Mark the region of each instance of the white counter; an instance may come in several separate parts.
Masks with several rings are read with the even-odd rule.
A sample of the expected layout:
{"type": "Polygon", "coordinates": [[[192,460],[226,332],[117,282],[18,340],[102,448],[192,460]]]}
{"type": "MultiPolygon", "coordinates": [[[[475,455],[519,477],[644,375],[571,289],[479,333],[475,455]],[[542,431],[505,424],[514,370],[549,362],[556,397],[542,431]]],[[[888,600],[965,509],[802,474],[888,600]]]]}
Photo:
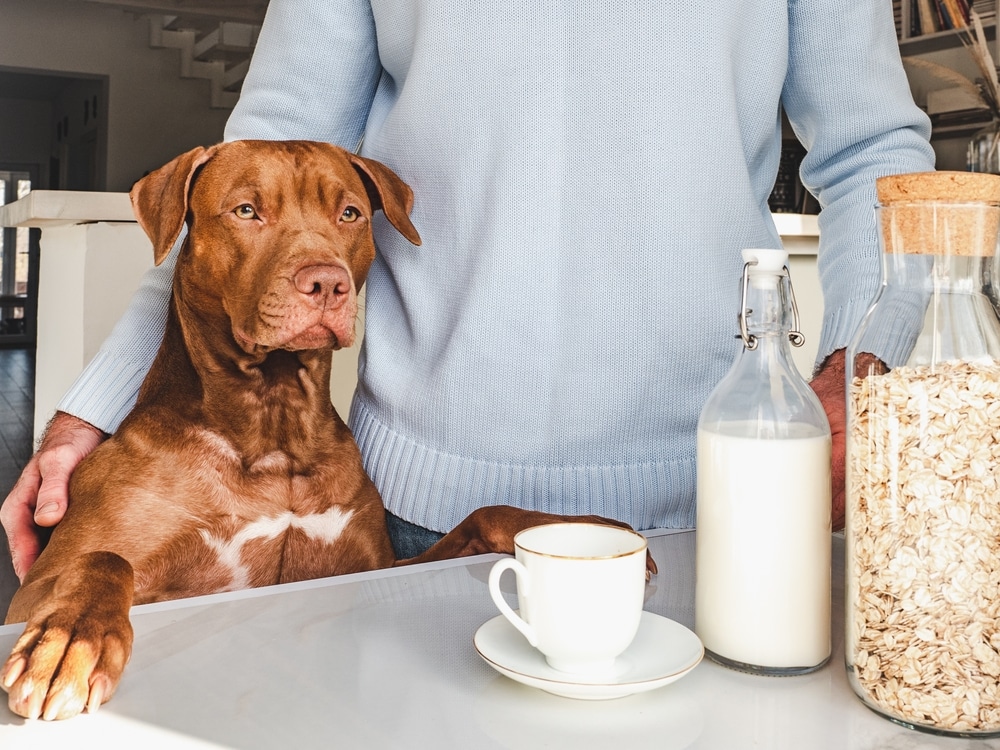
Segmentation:
{"type": "Polygon", "coordinates": [[[785,213],[773,213],[772,216],[784,247],[792,256],[799,255],[816,255],[819,232],[818,215],[785,213]]]}
{"type": "Polygon", "coordinates": [[[0,207],[0,227],[36,227],[40,228],[100,222],[135,222],[128,193],[34,190],[22,199],[0,207]]]}
{"type": "MultiPolygon", "coordinates": [[[[225,747],[242,748],[461,749],[669,750],[687,748],[710,750],[954,750],[1000,748],[1000,741],[978,742],[944,739],[899,727],[866,709],[848,687],[843,661],[843,539],[834,537],[834,655],[829,665],[810,676],[777,678],[752,676],[728,670],[706,659],[685,678],[657,690],[610,701],[579,701],[550,695],[503,678],[484,663],[471,644],[477,628],[496,614],[488,592],[487,575],[495,555],[343,577],[134,608],[136,639],[131,663],[116,696],[98,712],[61,723],[26,722],[0,707],[0,746],[6,750],[60,747],[152,748],[225,747]]],[[[693,625],[694,533],[652,535],[651,548],[661,571],[648,588],[646,610],[693,625]]],[[[21,626],[0,627],[0,652],[8,653],[21,626]]]]}

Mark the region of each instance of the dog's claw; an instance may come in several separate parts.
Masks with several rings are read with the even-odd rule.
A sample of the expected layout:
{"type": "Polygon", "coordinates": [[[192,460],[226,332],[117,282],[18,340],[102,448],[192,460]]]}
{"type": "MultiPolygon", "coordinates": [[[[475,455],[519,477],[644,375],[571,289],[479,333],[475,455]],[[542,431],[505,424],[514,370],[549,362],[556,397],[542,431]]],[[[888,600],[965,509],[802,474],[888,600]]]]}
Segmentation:
{"type": "Polygon", "coordinates": [[[35,682],[28,677],[26,677],[11,687],[9,694],[9,708],[15,713],[29,719],[37,719],[41,715],[44,703],[44,694],[40,695],[35,688],[35,682]]]}
{"type": "Polygon", "coordinates": [[[92,680],[89,697],[85,709],[87,713],[95,714],[105,700],[111,693],[107,678],[103,676],[95,676],[92,680]]]}
{"type": "Polygon", "coordinates": [[[71,686],[67,686],[55,692],[49,694],[45,702],[42,718],[46,721],[60,720],[78,715],[84,709],[85,701],[71,686]]]}
{"type": "Polygon", "coordinates": [[[83,712],[94,713],[113,691],[109,678],[105,675],[94,676],[89,686],[86,682],[73,681],[60,683],[59,679],[52,683],[36,681],[26,673],[20,680],[16,680],[9,688],[9,707],[12,712],[28,719],[41,719],[46,721],[61,720],[75,716],[83,712]]]}
{"type": "Polygon", "coordinates": [[[10,690],[24,672],[27,662],[26,658],[22,656],[12,656],[5,665],[2,673],[0,673],[0,685],[5,691],[9,692],[10,690]]]}

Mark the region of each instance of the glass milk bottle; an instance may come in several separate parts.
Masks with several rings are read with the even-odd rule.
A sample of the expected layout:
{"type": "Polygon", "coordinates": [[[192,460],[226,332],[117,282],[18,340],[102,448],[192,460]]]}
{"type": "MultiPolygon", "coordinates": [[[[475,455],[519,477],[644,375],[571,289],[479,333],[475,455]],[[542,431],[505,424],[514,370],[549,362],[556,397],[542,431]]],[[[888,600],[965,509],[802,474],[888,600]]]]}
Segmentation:
{"type": "Polygon", "coordinates": [[[802,344],[784,250],[743,250],[742,299],[738,316],[742,346],[732,367],[707,400],[699,418],[697,448],[696,630],[712,660],[742,671],[773,675],[805,674],[823,666],[830,657],[831,433],[823,407],[792,361],[790,343],[802,344]]]}
{"type": "Polygon", "coordinates": [[[851,686],[867,707],[903,725],[936,733],[980,737],[1000,734],[1000,410],[1000,333],[995,285],[997,240],[1000,223],[1000,176],[959,172],[936,172],[886,177],[878,180],[878,212],[883,255],[883,284],[852,344],[848,357],[846,632],[845,657],[851,686]]]}

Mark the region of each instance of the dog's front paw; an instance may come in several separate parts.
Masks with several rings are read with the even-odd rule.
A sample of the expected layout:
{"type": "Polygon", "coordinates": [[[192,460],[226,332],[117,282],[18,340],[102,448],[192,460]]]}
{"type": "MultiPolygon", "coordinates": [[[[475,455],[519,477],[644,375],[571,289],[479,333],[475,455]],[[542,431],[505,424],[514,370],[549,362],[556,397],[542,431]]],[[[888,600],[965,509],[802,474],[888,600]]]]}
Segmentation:
{"type": "Polygon", "coordinates": [[[84,711],[93,712],[114,693],[130,654],[133,631],[126,615],[122,621],[114,622],[87,616],[74,617],[64,612],[56,612],[40,623],[30,621],[0,672],[0,684],[8,693],[8,705],[13,712],[25,718],[51,720],[70,718],[84,711]]]}
{"type": "Polygon", "coordinates": [[[133,633],[129,617],[134,587],[134,576],[130,564],[118,555],[108,552],[91,552],[79,556],[66,565],[57,577],[27,583],[15,595],[10,607],[16,616],[27,612],[25,629],[0,671],[0,687],[7,691],[10,710],[26,718],[51,720],[69,718],[86,710],[93,712],[114,693],[131,652],[133,633]]]}

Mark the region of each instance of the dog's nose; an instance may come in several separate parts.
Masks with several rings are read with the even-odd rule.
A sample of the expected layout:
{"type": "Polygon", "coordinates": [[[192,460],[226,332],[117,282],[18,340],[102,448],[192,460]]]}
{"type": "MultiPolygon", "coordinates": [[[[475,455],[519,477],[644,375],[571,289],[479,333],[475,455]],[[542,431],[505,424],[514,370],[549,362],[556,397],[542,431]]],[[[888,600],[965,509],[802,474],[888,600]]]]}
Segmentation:
{"type": "Polygon", "coordinates": [[[351,279],[346,269],[340,266],[330,265],[311,265],[302,268],[294,275],[294,283],[296,288],[300,293],[317,300],[328,298],[332,300],[346,299],[352,288],[351,279]]]}

